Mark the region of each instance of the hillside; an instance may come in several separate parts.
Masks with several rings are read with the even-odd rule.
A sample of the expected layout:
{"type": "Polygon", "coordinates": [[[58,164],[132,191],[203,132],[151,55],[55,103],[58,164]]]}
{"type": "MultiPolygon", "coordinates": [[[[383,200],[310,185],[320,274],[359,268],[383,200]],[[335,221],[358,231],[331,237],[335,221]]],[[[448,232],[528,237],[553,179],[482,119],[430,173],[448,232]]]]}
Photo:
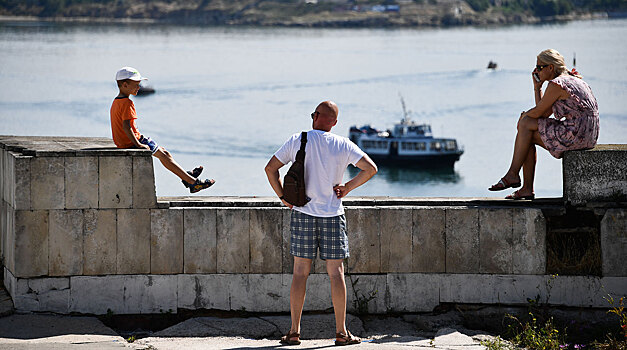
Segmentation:
{"type": "Polygon", "coordinates": [[[21,16],[40,19],[104,21],[117,20],[144,20],[182,24],[330,27],[406,27],[527,23],[570,20],[598,16],[606,16],[608,12],[627,11],[627,0],[454,0],[404,0],[394,1],[386,0],[338,1],[321,0],[308,3],[303,0],[20,0],[0,0],[0,16],[10,17],[21,16]]]}

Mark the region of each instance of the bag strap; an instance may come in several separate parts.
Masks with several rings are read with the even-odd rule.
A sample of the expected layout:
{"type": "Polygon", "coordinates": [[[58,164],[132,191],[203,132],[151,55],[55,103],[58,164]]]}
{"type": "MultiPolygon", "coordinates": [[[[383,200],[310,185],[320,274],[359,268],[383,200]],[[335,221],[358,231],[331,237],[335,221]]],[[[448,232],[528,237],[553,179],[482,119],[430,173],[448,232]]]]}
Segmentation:
{"type": "Polygon", "coordinates": [[[305,151],[305,147],[307,142],[307,132],[302,132],[301,135],[301,145],[300,150],[304,152],[305,151]]]}

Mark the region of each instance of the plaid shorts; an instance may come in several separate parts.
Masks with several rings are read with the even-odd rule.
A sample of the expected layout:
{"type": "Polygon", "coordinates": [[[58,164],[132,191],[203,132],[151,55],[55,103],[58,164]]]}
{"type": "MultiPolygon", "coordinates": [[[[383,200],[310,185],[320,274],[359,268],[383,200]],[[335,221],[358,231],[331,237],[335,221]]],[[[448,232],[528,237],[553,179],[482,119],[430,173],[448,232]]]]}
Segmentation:
{"type": "Polygon", "coordinates": [[[291,233],[291,248],[290,253],[295,256],[303,258],[314,259],[319,248],[320,250],[320,258],[324,260],[331,259],[343,259],[349,257],[349,251],[348,240],[346,230],[346,220],[345,215],[341,215],[333,217],[316,217],[292,210],[290,227],[291,233]]]}

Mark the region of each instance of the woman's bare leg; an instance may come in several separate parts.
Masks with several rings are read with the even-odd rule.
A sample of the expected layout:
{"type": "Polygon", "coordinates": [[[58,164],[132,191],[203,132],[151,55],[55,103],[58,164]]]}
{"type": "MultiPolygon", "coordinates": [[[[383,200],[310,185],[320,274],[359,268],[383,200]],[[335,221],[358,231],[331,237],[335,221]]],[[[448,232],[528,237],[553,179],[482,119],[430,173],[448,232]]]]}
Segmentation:
{"type": "Polygon", "coordinates": [[[546,148],[542,141],[538,132],[539,131],[534,131],[532,135],[532,142],[522,167],[523,173],[523,184],[519,192],[520,195],[525,196],[530,195],[534,193],[534,185],[535,169],[537,161],[536,144],[544,148],[546,148]]]}
{"type": "Polygon", "coordinates": [[[527,155],[522,167],[523,173],[523,184],[520,190],[519,189],[519,194],[524,195],[529,195],[534,193],[533,187],[537,157],[536,148],[534,143],[529,148],[527,155]]]}
{"type": "MultiPolygon", "coordinates": [[[[531,118],[525,116],[519,120],[517,128],[518,130],[517,135],[515,140],[514,151],[510,167],[504,178],[510,183],[519,181],[520,179],[519,173],[521,168],[527,159],[531,147],[534,143],[534,133],[537,133],[538,127],[537,119],[531,118]]],[[[535,154],[534,157],[534,170],[535,172],[535,154]]]]}

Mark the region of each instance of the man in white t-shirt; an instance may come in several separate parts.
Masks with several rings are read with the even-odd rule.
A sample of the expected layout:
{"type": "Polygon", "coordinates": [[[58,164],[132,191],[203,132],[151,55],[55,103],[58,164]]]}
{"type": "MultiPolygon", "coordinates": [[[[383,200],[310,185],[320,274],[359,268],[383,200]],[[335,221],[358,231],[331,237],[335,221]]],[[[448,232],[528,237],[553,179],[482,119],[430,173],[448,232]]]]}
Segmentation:
{"type": "Polygon", "coordinates": [[[338,108],[333,101],[326,101],[319,104],[311,116],[313,120],[313,130],[308,131],[305,152],[305,174],[306,194],[311,200],[301,207],[295,207],[283,199],[283,189],[278,170],[289,162],[293,162],[300,147],[301,133],[294,134],[272,157],[265,168],[269,183],[284,205],[292,209],[290,229],[291,230],[290,251],[294,258],[293,277],[290,294],[290,303],[292,324],[288,333],[280,341],[285,344],[294,345],[300,344],[300,324],[306,290],[306,283],[312,263],[319,248],[321,259],[325,260],[328,274],[331,282],[332,299],[336,321],[336,345],[358,344],[360,339],[352,335],[346,328],[346,290],[343,261],[349,254],[345,215],[341,199],[354,189],[368,181],[377,171],[376,165],[359,147],[346,138],[330,133],[331,128],[337,124],[338,108]],[[343,174],[349,164],[353,164],[361,170],[355,177],[342,185],[343,174]]]}

